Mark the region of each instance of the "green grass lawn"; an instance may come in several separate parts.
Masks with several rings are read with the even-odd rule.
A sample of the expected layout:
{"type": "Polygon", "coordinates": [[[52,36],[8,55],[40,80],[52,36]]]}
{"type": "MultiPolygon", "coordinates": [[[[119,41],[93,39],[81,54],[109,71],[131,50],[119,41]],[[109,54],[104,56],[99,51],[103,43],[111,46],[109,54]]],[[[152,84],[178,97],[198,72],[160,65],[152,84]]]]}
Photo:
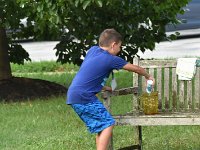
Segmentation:
{"type": "MultiPolygon", "coordinates": [[[[82,122],[68,105],[65,104],[65,96],[61,96],[59,97],[53,97],[46,99],[38,99],[31,101],[12,103],[0,103],[0,150],[95,150],[95,135],[91,135],[87,130],[82,122]]],[[[143,150],[200,150],[200,126],[156,126],[154,127],[143,127],[143,150]]],[[[114,150],[133,145],[135,141],[134,136],[134,127],[128,126],[116,126],[114,129],[114,150]]],[[[24,76],[34,78],[46,79],[68,86],[75,74],[66,72],[64,73],[51,73],[51,74],[40,72],[35,74],[31,74],[22,71],[21,73],[12,73],[17,76],[24,76]]],[[[123,96],[112,98],[112,114],[121,114],[130,111],[132,106],[131,104],[132,96],[123,96]]],[[[121,71],[115,74],[118,82],[118,88],[132,86],[132,73],[121,71]]]]}
{"type": "MultiPolygon", "coordinates": [[[[81,121],[75,114],[71,108],[65,104],[65,97],[53,97],[49,99],[40,99],[33,101],[22,102],[14,103],[0,103],[0,116],[1,120],[0,125],[0,149],[5,150],[20,150],[24,149],[29,150],[95,150],[95,135],[91,135],[87,130],[84,125],[81,121]]],[[[200,126],[158,126],[156,127],[143,127],[143,142],[145,150],[199,150],[200,148],[199,138],[200,138],[200,126]]],[[[115,149],[130,146],[134,143],[134,128],[129,126],[118,126],[114,128],[114,145],[115,149]]],[[[120,105],[121,99],[115,99],[115,104],[120,105]]],[[[124,106],[129,102],[123,104],[124,108],[129,106],[124,106]]]]}

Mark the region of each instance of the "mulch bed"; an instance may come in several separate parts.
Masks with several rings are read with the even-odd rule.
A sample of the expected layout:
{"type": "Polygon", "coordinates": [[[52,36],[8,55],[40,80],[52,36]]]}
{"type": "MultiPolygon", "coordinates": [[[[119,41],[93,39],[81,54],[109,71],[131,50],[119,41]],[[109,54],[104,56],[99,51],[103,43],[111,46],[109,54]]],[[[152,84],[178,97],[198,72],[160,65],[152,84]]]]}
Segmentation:
{"type": "Polygon", "coordinates": [[[44,80],[27,78],[21,77],[13,77],[10,79],[4,80],[0,80],[0,101],[19,101],[32,100],[40,98],[46,98],[52,96],[57,96],[66,94],[67,90],[67,88],[63,86],[56,83],[44,80]]]}

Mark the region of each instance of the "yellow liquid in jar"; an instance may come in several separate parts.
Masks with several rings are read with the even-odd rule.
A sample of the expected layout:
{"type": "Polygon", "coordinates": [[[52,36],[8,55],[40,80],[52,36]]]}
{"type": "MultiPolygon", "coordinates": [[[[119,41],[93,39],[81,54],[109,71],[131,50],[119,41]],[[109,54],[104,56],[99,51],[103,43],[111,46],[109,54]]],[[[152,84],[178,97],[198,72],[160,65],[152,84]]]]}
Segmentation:
{"type": "Polygon", "coordinates": [[[142,107],[145,114],[150,115],[159,113],[158,112],[158,92],[153,92],[151,93],[146,93],[142,94],[141,99],[142,103],[142,107]]]}

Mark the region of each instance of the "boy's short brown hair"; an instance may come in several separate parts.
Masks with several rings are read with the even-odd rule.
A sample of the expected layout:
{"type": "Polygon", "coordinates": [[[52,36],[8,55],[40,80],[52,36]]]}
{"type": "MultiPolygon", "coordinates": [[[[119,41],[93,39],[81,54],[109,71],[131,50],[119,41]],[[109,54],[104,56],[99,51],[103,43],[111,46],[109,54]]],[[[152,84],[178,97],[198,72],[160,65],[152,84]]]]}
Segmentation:
{"type": "Polygon", "coordinates": [[[106,29],[100,34],[99,41],[99,46],[103,47],[107,47],[110,46],[111,43],[114,42],[118,43],[122,41],[122,37],[120,33],[119,33],[114,29],[106,29]]]}

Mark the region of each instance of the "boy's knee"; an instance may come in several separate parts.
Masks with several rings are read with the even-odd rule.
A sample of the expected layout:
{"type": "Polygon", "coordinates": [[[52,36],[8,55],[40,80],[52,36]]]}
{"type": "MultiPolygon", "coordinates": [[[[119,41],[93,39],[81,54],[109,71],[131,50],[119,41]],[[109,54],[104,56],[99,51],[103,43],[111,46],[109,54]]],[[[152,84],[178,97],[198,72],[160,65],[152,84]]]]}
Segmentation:
{"type": "Polygon", "coordinates": [[[107,130],[113,130],[114,126],[115,125],[112,125],[106,128],[104,129],[107,130]]]}

